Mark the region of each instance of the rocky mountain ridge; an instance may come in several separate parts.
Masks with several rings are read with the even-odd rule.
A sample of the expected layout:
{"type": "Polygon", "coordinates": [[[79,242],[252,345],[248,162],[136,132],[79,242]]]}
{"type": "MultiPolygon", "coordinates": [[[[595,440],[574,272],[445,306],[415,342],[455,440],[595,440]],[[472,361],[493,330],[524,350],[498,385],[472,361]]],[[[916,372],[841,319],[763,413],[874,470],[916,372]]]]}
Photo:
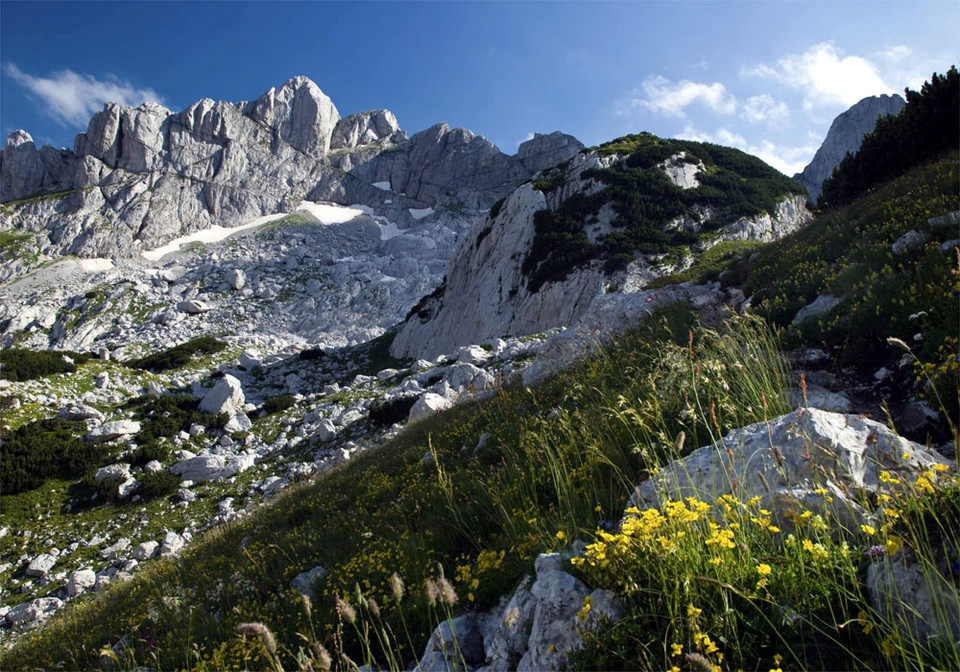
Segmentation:
{"type": "Polygon", "coordinates": [[[341,117],[331,100],[309,79],[297,76],[252,102],[230,103],[204,99],[176,114],[154,103],[132,108],[110,103],[92,118],[87,131],[77,135],[73,150],[37,149],[26,131],[14,131],[0,154],[0,227],[36,237],[35,253],[48,257],[69,254],[85,257],[129,257],[185,234],[215,225],[231,227],[257,217],[292,211],[303,199],[349,205],[360,204],[379,209],[403,226],[411,221],[405,209],[423,209],[447,203],[469,208],[487,207],[548,162],[569,157],[582,147],[574,138],[557,133],[539,136],[523,144],[516,156],[505,155],[491,143],[467,130],[439,124],[408,139],[387,109],[341,117]]]}
{"type": "Polygon", "coordinates": [[[897,115],[907,102],[901,96],[884,94],[879,96],[872,96],[863,99],[835,118],[831,125],[826,137],[811,161],[802,172],[794,175],[795,179],[807,188],[811,202],[816,202],[821,192],[823,181],[830,177],[834,169],[848,153],[856,153],[865,135],[873,129],[878,118],[885,115],[897,115]]]}
{"type": "MultiPolygon", "coordinates": [[[[537,238],[544,228],[543,213],[562,213],[568,203],[599,197],[567,230],[583,236],[581,244],[601,248],[631,226],[628,216],[619,217],[615,193],[604,188],[603,173],[631,162],[630,156],[594,150],[582,152],[561,166],[562,177],[543,178],[561,181],[553,184],[527,183],[518,187],[482,221],[477,222],[460,245],[449,265],[445,285],[414,307],[394,341],[392,352],[398,356],[432,357],[485,337],[524,335],[574,323],[588,312],[592,303],[606,293],[636,293],[652,281],[693,265],[696,255],[720,243],[734,241],[771,241],[798,229],[810,220],[803,195],[788,193],[780,196],[771,212],[747,216],[722,217],[720,206],[696,203],[650,234],[651,238],[680,232],[696,242],[678,254],[628,252],[623,268],[611,272],[608,264],[596,259],[587,263],[569,263],[563,276],[535,287],[530,274],[530,261],[537,253],[537,238]],[[725,222],[717,228],[715,218],[725,222]]],[[[692,192],[700,185],[696,177],[706,170],[702,162],[694,161],[681,150],[650,168],[677,191],[692,192]]],[[[551,263],[548,257],[540,266],[551,263]]]]}

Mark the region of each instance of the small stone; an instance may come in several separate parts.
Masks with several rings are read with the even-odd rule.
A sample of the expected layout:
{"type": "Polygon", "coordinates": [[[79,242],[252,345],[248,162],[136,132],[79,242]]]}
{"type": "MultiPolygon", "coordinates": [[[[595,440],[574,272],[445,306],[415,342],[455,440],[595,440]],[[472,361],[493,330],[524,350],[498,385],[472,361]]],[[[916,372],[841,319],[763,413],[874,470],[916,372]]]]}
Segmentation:
{"type": "Polygon", "coordinates": [[[32,559],[25,571],[25,575],[29,577],[37,577],[42,578],[47,576],[56,562],[56,558],[52,555],[48,553],[44,553],[32,559]]]}

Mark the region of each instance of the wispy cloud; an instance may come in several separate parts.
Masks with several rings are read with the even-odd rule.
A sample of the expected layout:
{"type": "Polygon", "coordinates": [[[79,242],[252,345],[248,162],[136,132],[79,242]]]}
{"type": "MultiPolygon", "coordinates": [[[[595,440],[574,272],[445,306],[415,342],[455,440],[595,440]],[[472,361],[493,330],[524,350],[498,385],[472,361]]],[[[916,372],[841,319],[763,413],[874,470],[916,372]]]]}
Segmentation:
{"type": "Polygon", "coordinates": [[[751,124],[782,122],[789,117],[789,109],[785,103],[775,101],[773,97],[767,94],[749,97],[741,108],[740,116],[751,124]]]}
{"type": "Polygon", "coordinates": [[[8,76],[27,90],[49,116],[64,126],[85,126],[93,114],[101,109],[106,102],[114,102],[125,105],[136,106],[143,102],[156,102],[164,105],[163,98],[151,88],[138,88],[109,74],[105,79],[98,79],[92,76],[79,74],[68,69],[56,72],[47,77],[36,77],[22,71],[12,63],[7,63],[3,69],[8,76]]]}
{"type": "Polygon", "coordinates": [[[662,76],[658,75],[646,79],[641,86],[642,92],[638,92],[618,105],[619,114],[627,114],[640,108],[668,116],[682,118],[686,116],[685,109],[694,104],[701,105],[716,113],[723,114],[733,114],[736,110],[736,98],[729,93],[724,85],[718,82],[708,84],[686,80],[674,82],[662,76]]]}
{"type": "Polygon", "coordinates": [[[515,142],[518,149],[521,144],[530,140],[534,139],[535,133],[531,131],[527,135],[520,139],[515,142]]]}
{"type": "Polygon", "coordinates": [[[804,97],[804,108],[808,110],[817,107],[841,105],[850,106],[865,97],[893,92],[892,88],[883,80],[877,67],[871,61],[859,56],[846,55],[830,41],[813,45],[801,54],[787,54],[771,64],[761,64],[743,69],[742,74],[749,77],[757,77],[772,80],[802,92],[804,97]]]}
{"type": "Polygon", "coordinates": [[[725,128],[720,128],[714,134],[700,131],[688,125],[678,137],[686,139],[723,145],[738,148],[761,159],[786,175],[791,176],[796,173],[801,172],[816,152],[818,145],[814,144],[790,147],[778,145],[765,138],[758,143],[752,143],[742,136],[725,128]]]}

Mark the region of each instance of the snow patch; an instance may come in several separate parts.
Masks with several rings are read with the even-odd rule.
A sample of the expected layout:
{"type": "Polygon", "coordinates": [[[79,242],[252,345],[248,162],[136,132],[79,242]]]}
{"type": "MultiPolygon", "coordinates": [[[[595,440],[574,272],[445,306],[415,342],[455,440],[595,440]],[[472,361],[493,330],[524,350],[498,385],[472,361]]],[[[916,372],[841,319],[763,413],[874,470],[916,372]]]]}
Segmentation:
{"type": "Polygon", "coordinates": [[[158,248],[142,252],[142,256],[149,260],[156,261],[168,254],[178,251],[183,245],[195,242],[206,244],[219,242],[235,234],[257,228],[269,223],[300,212],[307,213],[320,223],[325,225],[346,223],[361,215],[372,215],[372,209],[363,205],[345,206],[328,203],[302,201],[293,213],[278,213],[258,218],[236,227],[224,227],[217,225],[180,237],[158,248]]]}
{"type": "Polygon", "coordinates": [[[94,258],[90,259],[79,259],[78,262],[80,270],[88,272],[101,272],[110,270],[115,267],[113,260],[104,258],[94,258]]]}
{"type": "Polygon", "coordinates": [[[371,185],[381,190],[387,191],[391,191],[391,183],[388,181],[382,181],[373,183],[371,185]]]}
{"type": "Polygon", "coordinates": [[[395,223],[387,221],[383,222],[379,221],[377,222],[380,227],[380,237],[381,241],[385,241],[400,235],[404,235],[404,233],[395,223]]]}
{"type": "Polygon", "coordinates": [[[411,208],[407,210],[414,219],[419,220],[424,218],[434,213],[434,209],[429,207],[428,208],[420,209],[411,208]]]}

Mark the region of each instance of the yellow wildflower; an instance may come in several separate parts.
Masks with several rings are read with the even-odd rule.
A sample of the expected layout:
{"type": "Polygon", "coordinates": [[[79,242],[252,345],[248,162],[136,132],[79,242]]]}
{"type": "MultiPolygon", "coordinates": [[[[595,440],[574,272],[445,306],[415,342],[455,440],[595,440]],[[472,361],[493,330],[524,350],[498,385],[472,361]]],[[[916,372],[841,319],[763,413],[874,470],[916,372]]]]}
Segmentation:
{"type": "Polygon", "coordinates": [[[687,616],[691,617],[696,618],[702,613],[702,609],[696,608],[691,602],[687,608],[687,616]]]}
{"type": "Polygon", "coordinates": [[[772,573],[772,569],[770,565],[765,563],[762,563],[757,566],[757,571],[759,575],[767,576],[772,573]]]}
{"type": "Polygon", "coordinates": [[[673,657],[679,656],[682,652],[683,648],[681,644],[674,643],[670,645],[672,650],[671,655],[673,657]]]}
{"type": "Polygon", "coordinates": [[[876,534],[876,529],[870,525],[866,524],[861,524],[861,530],[869,536],[876,534]]]}

